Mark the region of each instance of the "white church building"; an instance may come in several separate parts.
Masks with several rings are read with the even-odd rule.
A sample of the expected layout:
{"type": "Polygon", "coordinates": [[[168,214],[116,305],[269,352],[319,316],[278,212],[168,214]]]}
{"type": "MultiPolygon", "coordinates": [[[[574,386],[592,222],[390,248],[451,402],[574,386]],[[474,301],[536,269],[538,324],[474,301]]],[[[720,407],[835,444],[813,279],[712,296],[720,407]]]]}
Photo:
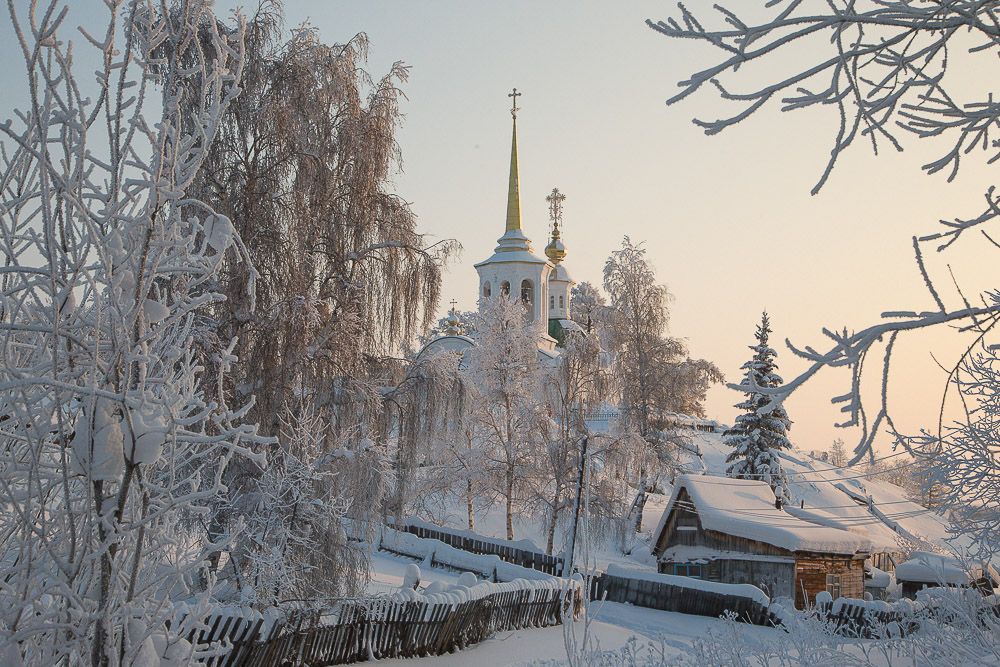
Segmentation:
{"type": "MultiPolygon", "coordinates": [[[[534,324],[537,330],[539,351],[542,357],[553,358],[558,355],[558,348],[564,331],[579,327],[570,318],[573,281],[563,263],[567,253],[561,235],[563,195],[556,189],[546,198],[549,204],[551,227],[549,241],[544,250],[544,258],[535,253],[530,240],[522,228],[519,187],[517,139],[517,116],[516,97],[520,95],[515,89],[510,95],[514,100],[512,107],[512,134],[506,217],[504,234],[499,238],[492,255],[475,265],[479,279],[479,304],[490,298],[513,295],[521,299],[525,306],[528,320],[534,324]]],[[[449,322],[453,331],[428,343],[420,354],[441,349],[460,350],[474,344],[473,340],[457,332],[461,327],[453,310],[449,315],[449,322]]]]}

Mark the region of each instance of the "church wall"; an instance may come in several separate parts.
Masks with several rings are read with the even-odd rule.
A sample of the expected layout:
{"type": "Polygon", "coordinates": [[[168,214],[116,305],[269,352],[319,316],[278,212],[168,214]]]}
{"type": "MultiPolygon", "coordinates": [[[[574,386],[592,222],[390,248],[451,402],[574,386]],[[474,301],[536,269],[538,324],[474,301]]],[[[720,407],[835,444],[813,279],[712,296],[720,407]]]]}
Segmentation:
{"type": "Polygon", "coordinates": [[[547,324],[549,317],[549,286],[548,275],[551,268],[545,264],[534,264],[511,262],[485,265],[478,268],[480,278],[479,291],[480,296],[484,294],[483,285],[488,282],[490,286],[491,297],[501,294],[501,285],[505,282],[509,283],[512,295],[520,296],[522,280],[528,279],[532,282],[534,294],[532,306],[531,319],[536,322],[547,324]]]}

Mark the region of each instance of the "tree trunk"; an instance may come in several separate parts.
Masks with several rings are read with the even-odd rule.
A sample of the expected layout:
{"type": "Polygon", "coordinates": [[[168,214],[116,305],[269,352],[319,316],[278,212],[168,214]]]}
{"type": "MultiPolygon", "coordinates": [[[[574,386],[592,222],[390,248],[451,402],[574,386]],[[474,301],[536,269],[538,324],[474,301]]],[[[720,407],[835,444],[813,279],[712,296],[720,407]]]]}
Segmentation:
{"type": "Polygon", "coordinates": [[[564,551],[563,570],[561,574],[565,577],[573,574],[577,538],[586,480],[585,476],[588,452],[588,437],[584,436],[581,443],[581,452],[574,505],[574,512],[571,524],[570,534],[564,551]]]}
{"type": "Polygon", "coordinates": [[[508,468],[506,475],[506,539],[513,540],[512,513],[513,515],[513,493],[514,477],[512,468],[508,468]]]}
{"type": "Polygon", "coordinates": [[[475,530],[475,520],[473,504],[473,491],[471,479],[467,479],[466,490],[466,500],[468,523],[468,528],[471,532],[475,530]]]}
{"type": "Polygon", "coordinates": [[[554,494],[551,511],[549,524],[547,533],[546,554],[552,555],[554,547],[554,536],[558,520],[559,508],[561,497],[561,488],[556,484],[556,490],[554,494]]]}
{"type": "Polygon", "coordinates": [[[636,533],[641,532],[642,516],[647,497],[648,481],[647,472],[644,468],[640,474],[640,483],[637,497],[635,503],[635,515],[634,528],[636,533]]]}

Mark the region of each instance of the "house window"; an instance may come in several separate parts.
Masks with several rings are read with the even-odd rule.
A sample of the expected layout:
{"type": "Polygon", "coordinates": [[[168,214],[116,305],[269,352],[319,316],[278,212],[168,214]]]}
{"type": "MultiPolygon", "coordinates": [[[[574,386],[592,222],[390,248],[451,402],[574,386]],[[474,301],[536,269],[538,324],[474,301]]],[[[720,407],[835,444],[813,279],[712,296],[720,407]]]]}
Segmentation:
{"type": "Polygon", "coordinates": [[[483,286],[483,297],[488,299],[491,295],[491,286],[489,282],[485,282],[483,286]]]}
{"type": "Polygon", "coordinates": [[[550,296],[550,310],[555,308],[555,298],[554,296],[550,296]]]}
{"type": "Polygon", "coordinates": [[[559,297],[559,307],[560,309],[564,308],[564,298],[561,294],[559,297]]]}
{"type": "Polygon", "coordinates": [[[510,292],[510,283],[507,281],[502,281],[500,288],[501,294],[504,296],[509,296],[510,292]]]}
{"type": "Polygon", "coordinates": [[[826,591],[829,592],[834,599],[841,597],[841,585],[840,576],[838,575],[826,574],[826,591]]]}
{"type": "Polygon", "coordinates": [[[699,579],[703,578],[703,570],[701,564],[680,563],[673,563],[671,574],[679,576],[685,576],[699,579]]]}

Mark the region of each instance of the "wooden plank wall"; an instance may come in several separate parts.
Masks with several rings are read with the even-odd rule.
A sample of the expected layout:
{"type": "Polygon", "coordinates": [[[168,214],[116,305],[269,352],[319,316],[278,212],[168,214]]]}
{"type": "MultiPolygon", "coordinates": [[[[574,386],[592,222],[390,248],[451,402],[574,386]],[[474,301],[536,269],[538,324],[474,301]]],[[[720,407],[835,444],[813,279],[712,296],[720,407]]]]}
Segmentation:
{"type": "Polygon", "coordinates": [[[815,602],[816,594],[827,589],[826,574],[840,575],[840,597],[862,599],[864,592],[864,560],[860,558],[827,556],[796,556],[795,571],[795,604],[798,609],[804,609],[815,602]]]}

